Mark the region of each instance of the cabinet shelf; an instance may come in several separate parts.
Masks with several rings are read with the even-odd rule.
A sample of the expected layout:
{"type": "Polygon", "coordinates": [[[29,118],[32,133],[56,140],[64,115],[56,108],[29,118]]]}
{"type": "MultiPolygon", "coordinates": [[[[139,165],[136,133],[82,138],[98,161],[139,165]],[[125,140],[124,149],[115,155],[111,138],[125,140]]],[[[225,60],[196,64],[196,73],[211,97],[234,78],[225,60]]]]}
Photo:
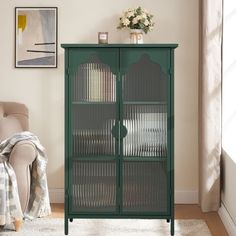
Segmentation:
{"type": "Polygon", "coordinates": [[[156,101],[158,102],[152,101],[123,101],[123,104],[126,105],[167,105],[167,102],[160,102],[156,101]]]}
{"type": "Polygon", "coordinates": [[[167,161],[167,157],[166,156],[156,157],[148,157],[144,156],[134,157],[133,156],[127,157],[127,156],[122,158],[124,159],[122,160],[127,161],[133,161],[137,162],[135,161],[139,162],[139,161],[141,162],[146,161],[144,162],[149,161],[167,161]]]}
{"type": "Polygon", "coordinates": [[[73,105],[114,105],[117,103],[115,102],[102,102],[98,101],[100,102],[72,102],[73,105]]]}
{"type": "Polygon", "coordinates": [[[98,156],[94,157],[96,156],[91,156],[83,157],[77,156],[73,156],[72,159],[72,161],[115,161],[118,159],[114,156],[100,156],[100,157],[98,156]]]}
{"type": "MultiPolygon", "coordinates": [[[[100,156],[102,157],[96,156],[97,157],[93,156],[82,157],[78,156],[73,156],[72,159],[72,161],[116,161],[117,159],[117,157],[113,156],[100,156]]],[[[127,157],[128,156],[121,158],[125,161],[133,161],[137,162],[150,161],[167,161],[167,156],[155,157],[149,157],[141,156],[135,157],[131,156],[127,157]]]]}

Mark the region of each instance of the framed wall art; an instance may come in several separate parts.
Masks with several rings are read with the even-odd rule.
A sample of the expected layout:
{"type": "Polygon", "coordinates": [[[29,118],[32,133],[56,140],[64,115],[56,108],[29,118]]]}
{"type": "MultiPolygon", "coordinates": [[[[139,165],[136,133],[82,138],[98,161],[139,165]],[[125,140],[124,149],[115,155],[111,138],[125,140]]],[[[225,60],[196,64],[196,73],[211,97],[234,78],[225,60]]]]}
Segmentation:
{"type": "Polygon", "coordinates": [[[57,12],[57,7],[16,7],[15,10],[15,68],[56,68],[57,66],[57,12]]]}

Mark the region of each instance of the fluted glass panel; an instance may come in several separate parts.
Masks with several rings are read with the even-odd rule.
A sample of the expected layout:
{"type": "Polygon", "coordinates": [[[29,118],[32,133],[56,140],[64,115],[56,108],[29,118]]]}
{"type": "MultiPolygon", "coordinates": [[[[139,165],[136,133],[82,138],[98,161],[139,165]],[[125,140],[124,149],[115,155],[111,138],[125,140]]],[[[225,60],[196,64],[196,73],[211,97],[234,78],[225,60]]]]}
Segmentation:
{"type": "Polygon", "coordinates": [[[100,62],[98,58],[93,58],[87,63],[81,64],[78,69],[74,74],[73,83],[73,102],[116,102],[116,76],[111,71],[109,66],[100,62]]]}
{"type": "Polygon", "coordinates": [[[74,161],[72,167],[72,211],[77,212],[100,212],[112,212],[116,210],[116,163],[111,161],[104,162],[100,161],[99,162],[93,161],[94,162],[88,161],[74,161]]]}
{"type": "Polygon", "coordinates": [[[139,157],[167,157],[167,109],[166,104],[162,104],[148,105],[140,105],[128,104],[124,105],[123,125],[125,126],[128,131],[126,136],[123,140],[123,155],[132,157],[134,156],[139,157]]]}
{"type": "Polygon", "coordinates": [[[142,162],[138,161],[134,162],[125,161],[123,164],[123,212],[167,212],[167,178],[166,163],[165,161],[159,162],[142,162]]]}
{"type": "Polygon", "coordinates": [[[103,156],[111,156],[115,155],[115,139],[111,133],[112,128],[115,124],[116,107],[115,104],[77,104],[73,105],[72,120],[72,152],[74,157],[81,157],[92,156],[96,157],[103,156]]]}
{"type": "Polygon", "coordinates": [[[163,102],[167,100],[167,79],[166,75],[162,71],[160,65],[151,61],[151,60],[147,54],[143,54],[140,58],[138,62],[133,64],[129,69],[127,73],[123,77],[123,101],[141,101],[143,102],[148,101],[161,101],[163,102]]]}

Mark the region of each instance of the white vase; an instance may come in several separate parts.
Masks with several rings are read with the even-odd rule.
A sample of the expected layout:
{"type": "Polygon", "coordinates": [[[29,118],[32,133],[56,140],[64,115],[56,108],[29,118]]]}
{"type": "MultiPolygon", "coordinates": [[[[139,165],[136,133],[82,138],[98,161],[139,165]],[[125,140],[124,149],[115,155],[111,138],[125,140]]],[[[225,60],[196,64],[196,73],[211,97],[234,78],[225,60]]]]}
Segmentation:
{"type": "Polygon", "coordinates": [[[135,44],[142,44],[143,42],[143,31],[140,29],[131,29],[130,32],[130,43],[135,44]]]}

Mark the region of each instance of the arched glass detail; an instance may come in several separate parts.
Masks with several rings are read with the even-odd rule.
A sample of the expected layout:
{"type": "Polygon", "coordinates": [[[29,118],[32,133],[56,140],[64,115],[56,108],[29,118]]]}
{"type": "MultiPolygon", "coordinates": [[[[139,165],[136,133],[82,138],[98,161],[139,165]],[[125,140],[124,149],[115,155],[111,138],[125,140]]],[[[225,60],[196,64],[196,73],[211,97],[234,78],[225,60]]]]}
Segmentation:
{"type": "Polygon", "coordinates": [[[74,75],[73,82],[73,95],[72,97],[74,102],[116,102],[116,75],[113,74],[109,66],[109,65],[102,63],[96,55],[90,57],[88,62],[79,65],[77,70],[74,75]]]}
{"type": "Polygon", "coordinates": [[[129,67],[129,69],[125,75],[123,75],[122,85],[123,95],[123,124],[128,131],[126,136],[123,140],[123,156],[130,157],[167,157],[167,80],[167,76],[163,73],[159,64],[151,61],[147,54],[143,54],[140,58],[138,62],[129,67]]]}
{"type": "Polygon", "coordinates": [[[72,115],[72,152],[74,157],[88,157],[111,156],[115,155],[115,139],[111,133],[112,128],[115,124],[116,114],[116,76],[112,72],[109,65],[102,63],[99,59],[97,55],[91,55],[89,60],[85,63],[78,65],[78,69],[75,71],[72,83],[72,115]]]}
{"type": "Polygon", "coordinates": [[[143,54],[140,58],[138,62],[131,65],[129,69],[126,74],[122,76],[123,84],[122,88],[123,92],[123,102],[129,101],[156,102],[166,102],[167,98],[167,76],[163,73],[159,64],[152,61],[147,54],[143,54]]]}

